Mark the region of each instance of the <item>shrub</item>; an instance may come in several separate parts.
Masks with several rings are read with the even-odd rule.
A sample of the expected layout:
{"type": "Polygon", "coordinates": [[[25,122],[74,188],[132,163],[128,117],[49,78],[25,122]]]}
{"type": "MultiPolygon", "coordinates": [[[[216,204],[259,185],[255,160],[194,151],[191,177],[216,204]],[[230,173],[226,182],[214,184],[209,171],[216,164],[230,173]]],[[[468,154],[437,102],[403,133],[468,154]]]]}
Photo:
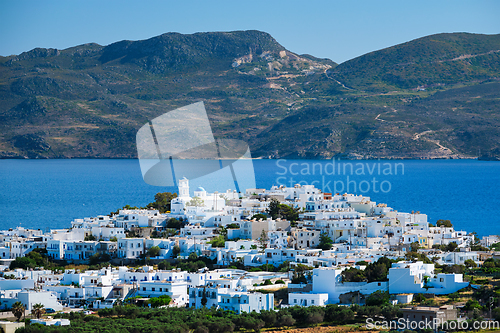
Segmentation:
{"type": "Polygon", "coordinates": [[[366,299],[366,305],[370,305],[379,306],[388,305],[389,303],[389,293],[387,292],[381,291],[377,291],[369,295],[366,299]]]}

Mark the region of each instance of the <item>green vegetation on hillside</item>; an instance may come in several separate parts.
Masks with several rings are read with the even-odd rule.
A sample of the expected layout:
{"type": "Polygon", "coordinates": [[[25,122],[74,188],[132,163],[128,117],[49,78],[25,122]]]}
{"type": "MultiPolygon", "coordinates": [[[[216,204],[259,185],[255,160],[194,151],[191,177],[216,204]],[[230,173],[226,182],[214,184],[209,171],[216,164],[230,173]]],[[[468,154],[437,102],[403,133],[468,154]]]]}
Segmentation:
{"type": "Polygon", "coordinates": [[[122,41],[106,46],[86,44],[63,50],[37,48],[19,55],[0,58],[0,127],[2,131],[0,157],[59,158],[63,157],[136,158],[135,134],[141,126],[169,110],[203,100],[216,137],[240,139],[248,142],[254,157],[323,158],[467,158],[480,156],[485,159],[500,159],[500,103],[500,35],[485,35],[461,33],[432,35],[364,55],[338,65],[330,60],[295,54],[287,50],[267,33],[256,31],[202,33],[187,35],[170,33],[140,41],[122,41]]]}

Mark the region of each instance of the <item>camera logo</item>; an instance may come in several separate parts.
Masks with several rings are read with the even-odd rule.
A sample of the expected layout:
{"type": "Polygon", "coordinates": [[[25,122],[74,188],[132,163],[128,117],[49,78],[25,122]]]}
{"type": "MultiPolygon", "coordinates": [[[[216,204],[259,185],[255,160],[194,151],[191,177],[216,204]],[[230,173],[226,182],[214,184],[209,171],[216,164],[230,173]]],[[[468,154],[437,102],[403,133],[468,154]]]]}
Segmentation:
{"type": "Polygon", "coordinates": [[[170,111],[152,120],[140,128],[136,136],[137,151],[143,178],[146,183],[155,186],[178,186],[177,179],[185,177],[191,180],[202,180],[210,178],[220,184],[231,185],[230,189],[238,191],[250,188],[255,188],[255,177],[250,150],[247,143],[241,140],[225,139],[215,139],[210,124],[203,102],[199,102],[170,111]]]}

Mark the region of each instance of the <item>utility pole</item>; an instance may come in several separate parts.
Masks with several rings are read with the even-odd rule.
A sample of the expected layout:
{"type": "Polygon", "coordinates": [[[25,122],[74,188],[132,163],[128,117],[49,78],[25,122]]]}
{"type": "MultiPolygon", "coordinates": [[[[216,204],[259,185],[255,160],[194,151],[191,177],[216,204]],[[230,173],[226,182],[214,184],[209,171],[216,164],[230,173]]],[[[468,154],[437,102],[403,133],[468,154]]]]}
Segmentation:
{"type": "Polygon", "coordinates": [[[492,319],[492,307],[494,299],[493,297],[490,297],[489,302],[490,300],[489,309],[489,317],[491,321],[492,319]]]}

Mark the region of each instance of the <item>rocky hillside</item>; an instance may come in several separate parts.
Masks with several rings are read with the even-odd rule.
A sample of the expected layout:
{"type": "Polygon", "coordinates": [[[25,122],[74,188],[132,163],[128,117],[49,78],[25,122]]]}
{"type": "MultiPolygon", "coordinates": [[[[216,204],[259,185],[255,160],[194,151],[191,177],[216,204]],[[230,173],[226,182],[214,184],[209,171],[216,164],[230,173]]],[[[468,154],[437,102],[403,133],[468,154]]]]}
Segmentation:
{"type": "Polygon", "coordinates": [[[169,33],[142,41],[122,41],[106,46],[86,44],[64,50],[35,49],[16,56],[0,57],[0,153],[1,157],[62,158],[86,157],[135,158],[135,133],[144,123],[174,108],[203,100],[216,136],[248,140],[255,157],[342,158],[469,158],[484,154],[489,159],[500,155],[500,109],[500,35],[444,34],[430,36],[365,55],[338,65],[331,60],[296,54],[284,48],[267,33],[255,31],[185,34],[169,33]]]}

